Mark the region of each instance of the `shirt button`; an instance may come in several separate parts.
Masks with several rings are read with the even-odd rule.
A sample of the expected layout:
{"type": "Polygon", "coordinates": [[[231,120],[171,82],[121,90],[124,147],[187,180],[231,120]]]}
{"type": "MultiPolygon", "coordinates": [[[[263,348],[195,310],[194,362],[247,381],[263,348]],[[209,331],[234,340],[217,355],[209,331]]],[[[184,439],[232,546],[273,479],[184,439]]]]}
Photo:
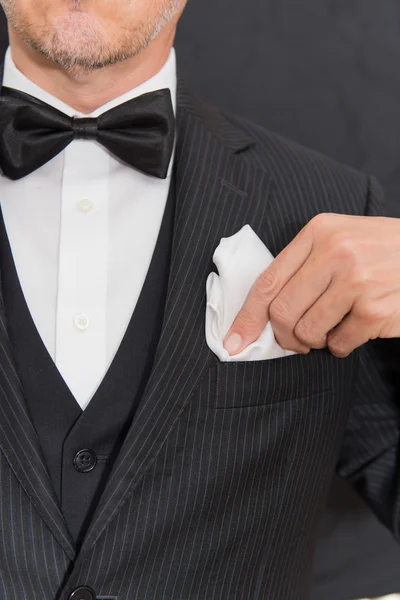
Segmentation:
{"type": "Polygon", "coordinates": [[[77,452],[73,460],[73,464],[75,468],[78,472],[85,473],[92,471],[95,467],[97,463],[97,458],[96,454],[92,451],[88,449],[84,449],[77,452]]]}
{"type": "Polygon", "coordinates": [[[80,212],[86,213],[90,211],[93,207],[93,203],[90,199],[86,198],[82,198],[84,199],[80,199],[77,203],[77,207],[80,212]]]}
{"type": "Polygon", "coordinates": [[[76,328],[80,331],[84,331],[88,328],[90,323],[89,319],[87,315],[83,313],[76,315],[74,319],[74,324],[76,328]]]}

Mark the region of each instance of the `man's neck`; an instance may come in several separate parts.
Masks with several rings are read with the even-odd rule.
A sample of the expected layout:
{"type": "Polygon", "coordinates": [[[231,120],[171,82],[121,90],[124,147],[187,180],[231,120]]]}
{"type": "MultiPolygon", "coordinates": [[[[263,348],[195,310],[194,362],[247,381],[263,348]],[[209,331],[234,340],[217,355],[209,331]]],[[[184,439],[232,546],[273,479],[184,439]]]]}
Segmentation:
{"type": "Polygon", "coordinates": [[[9,32],[10,46],[13,60],[18,69],[27,77],[37,85],[81,113],[88,114],[151,78],[160,71],[167,59],[173,43],[175,31],[165,31],[158,35],[149,46],[138,55],[125,61],[85,74],[72,74],[67,72],[59,66],[27,46],[10,27],[9,32]]]}

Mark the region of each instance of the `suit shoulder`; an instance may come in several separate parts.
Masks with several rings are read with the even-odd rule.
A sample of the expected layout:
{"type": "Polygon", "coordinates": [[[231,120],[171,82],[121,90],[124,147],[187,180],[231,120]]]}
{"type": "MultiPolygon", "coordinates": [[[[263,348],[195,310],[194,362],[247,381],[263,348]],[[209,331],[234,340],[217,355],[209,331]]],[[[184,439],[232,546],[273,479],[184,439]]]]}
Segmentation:
{"type": "Polygon", "coordinates": [[[275,179],[281,183],[281,189],[292,189],[293,195],[308,193],[312,195],[317,194],[319,198],[319,210],[334,212],[348,212],[364,214],[366,200],[370,183],[369,177],[365,174],[338,162],[320,153],[279,135],[243,118],[224,113],[224,117],[233,125],[244,132],[254,143],[243,155],[246,160],[251,162],[263,170],[268,170],[275,179]]]}

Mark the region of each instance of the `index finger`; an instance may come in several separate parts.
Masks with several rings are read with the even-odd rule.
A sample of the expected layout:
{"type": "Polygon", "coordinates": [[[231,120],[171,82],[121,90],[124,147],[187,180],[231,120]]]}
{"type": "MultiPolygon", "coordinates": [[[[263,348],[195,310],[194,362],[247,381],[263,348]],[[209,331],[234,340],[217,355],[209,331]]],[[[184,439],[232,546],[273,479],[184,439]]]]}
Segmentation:
{"type": "Polygon", "coordinates": [[[313,238],[311,228],[305,226],[297,235],[278,255],[271,264],[258,278],[251,289],[243,306],[234,321],[224,340],[224,346],[230,355],[238,354],[250,344],[257,340],[269,320],[269,309],[272,302],[287,283],[304,264],[310,255],[313,247],[313,238]]]}

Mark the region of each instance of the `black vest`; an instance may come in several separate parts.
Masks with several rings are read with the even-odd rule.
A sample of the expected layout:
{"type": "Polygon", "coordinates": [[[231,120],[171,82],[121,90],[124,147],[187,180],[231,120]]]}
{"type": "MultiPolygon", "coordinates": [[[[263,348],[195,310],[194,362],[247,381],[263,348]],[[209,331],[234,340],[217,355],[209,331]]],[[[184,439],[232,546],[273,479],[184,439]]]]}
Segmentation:
{"type": "Polygon", "coordinates": [[[46,463],[68,526],[79,547],[130,425],[148,379],[161,329],[169,271],[175,199],[175,187],[173,179],[156,246],[142,291],[120,346],[105,376],[86,409],[82,410],[67,386],[42,342],[29,311],[18,278],[3,220],[0,212],[0,258],[3,293],[9,334],[17,370],[21,380],[29,412],[40,441],[46,463]]]}

